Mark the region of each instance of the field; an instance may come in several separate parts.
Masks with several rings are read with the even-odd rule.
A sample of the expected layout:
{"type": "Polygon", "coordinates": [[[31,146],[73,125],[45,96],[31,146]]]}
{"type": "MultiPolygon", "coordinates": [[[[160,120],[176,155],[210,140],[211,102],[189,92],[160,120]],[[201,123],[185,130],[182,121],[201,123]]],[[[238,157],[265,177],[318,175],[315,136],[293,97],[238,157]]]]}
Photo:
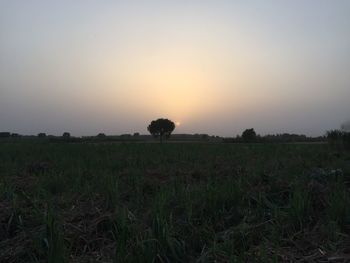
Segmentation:
{"type": "Polygon", "coordinates": [[[158,144],[144,143],[57,143],[22,141],[0,143],[0,262],[47,262],[51,263],[74,262],[350,262],[350,156],[349,152],[332,149],[326,144],[265,144],[175,143],[158,144]]]}

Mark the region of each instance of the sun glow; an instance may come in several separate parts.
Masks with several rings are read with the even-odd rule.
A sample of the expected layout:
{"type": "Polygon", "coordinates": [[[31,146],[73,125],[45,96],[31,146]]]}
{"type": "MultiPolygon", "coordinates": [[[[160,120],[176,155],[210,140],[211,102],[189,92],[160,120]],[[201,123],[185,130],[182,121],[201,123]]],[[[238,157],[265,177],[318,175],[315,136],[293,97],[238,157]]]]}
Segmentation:
{"type": "MultiPolygon", "coordinates": [[[[123,79],[123,83],[115,86],[127,86],[128,93],[132,96],[126,99],[129,105],[135,104],[142,108],[152,115],[159,116],[163,115],[173,119],[183,119],[193,118],[197,115],[204,112],[211,107],[207,106],[215,102],[215,89],[212,88],[214,81],[199,62],[199,58],[195,59],[187,60],[179,54],[166,54],[162,53],[154,57],[150,57],[145,55],[138,58],[138,62],[131,67],[121,67],[125,70],[117,76],[123,79]],[[138,95],[142,92],[142,96],[138,95]]],[[[119,90],[117,96],[121,96],[119,90]]],[[[177,126],[182,125],[178,121],[177,126]]]]}

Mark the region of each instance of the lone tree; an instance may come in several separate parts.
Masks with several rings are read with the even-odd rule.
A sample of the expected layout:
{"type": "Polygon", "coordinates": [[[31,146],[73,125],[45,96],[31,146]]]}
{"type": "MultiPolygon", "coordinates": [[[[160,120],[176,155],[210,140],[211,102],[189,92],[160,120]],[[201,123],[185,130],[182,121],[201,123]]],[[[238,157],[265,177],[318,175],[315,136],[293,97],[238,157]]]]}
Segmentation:
{"type": "Polygon", "coordinates": [[[71,136],[69,132],[64,132],[62,136],[64,138],[70,138],[70,136],[71,136]]]}
{"type": "Polygon", "coordinates": [[[37,136],[40,138],[45,138],[46,137],[46,133],[39,133],[37,136]]]}
{"type": "Polygon", "coordinates": [[[99,138],[103,139],[101,138],[106,138],[106,135],[104,133],[100,133],[95,137],[99,138]]]}
{"type": "Polygon", "coordinates": [[[175,128],[175,123],[168,119],[159,118],[161,119],[154,120],[150,123],[148,127],[148,131],[155,137],[159,137],[160,139],[161,144],[162,142],[164,137],[168,139],[175,128]]]}
{"type": "Polygon", "coordinates": [[[252,142],[256,141],[257,136],[255,131],[252,127],[251,129],[247,129],[242,133],[242,137],[245,142],[252,142]]]}

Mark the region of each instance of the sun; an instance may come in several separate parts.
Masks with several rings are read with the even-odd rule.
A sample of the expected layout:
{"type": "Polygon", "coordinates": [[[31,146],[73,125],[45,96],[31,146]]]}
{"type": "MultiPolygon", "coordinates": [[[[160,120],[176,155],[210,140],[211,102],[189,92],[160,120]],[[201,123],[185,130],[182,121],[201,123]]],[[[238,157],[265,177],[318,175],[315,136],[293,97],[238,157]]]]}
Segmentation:
{"type": "Polygon", "coordinates": [[[180,121],[176,121],[175,124],[176,126],[180,126],[181,124],[181,122],[180,121]]]}

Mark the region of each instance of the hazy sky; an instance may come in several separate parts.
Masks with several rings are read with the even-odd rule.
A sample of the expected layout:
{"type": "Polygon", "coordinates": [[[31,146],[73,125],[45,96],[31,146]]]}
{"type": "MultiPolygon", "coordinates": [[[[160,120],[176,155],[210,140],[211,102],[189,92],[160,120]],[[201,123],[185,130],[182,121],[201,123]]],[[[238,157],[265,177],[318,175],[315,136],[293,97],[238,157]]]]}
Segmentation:
{"type": "Polygon", "coordinates": [[[158,0],[92,1],[84,0],[36,1],[0,0],[0,130],[29,134],[43,132],[58,134],[68,131],[75,135],[92,135],[102,131],[108,134],[147,132],[146,127],[151,120],[160,117],[166,117],[181,123],[175,132],[204,133],[223,135],[239,135],[244,129],[254,127],[259,134],[288,132],[322,135],[326,130],[339,127],[342,122],[350,119],[350,0],[235,1],[227,0],[158,0]]]}

